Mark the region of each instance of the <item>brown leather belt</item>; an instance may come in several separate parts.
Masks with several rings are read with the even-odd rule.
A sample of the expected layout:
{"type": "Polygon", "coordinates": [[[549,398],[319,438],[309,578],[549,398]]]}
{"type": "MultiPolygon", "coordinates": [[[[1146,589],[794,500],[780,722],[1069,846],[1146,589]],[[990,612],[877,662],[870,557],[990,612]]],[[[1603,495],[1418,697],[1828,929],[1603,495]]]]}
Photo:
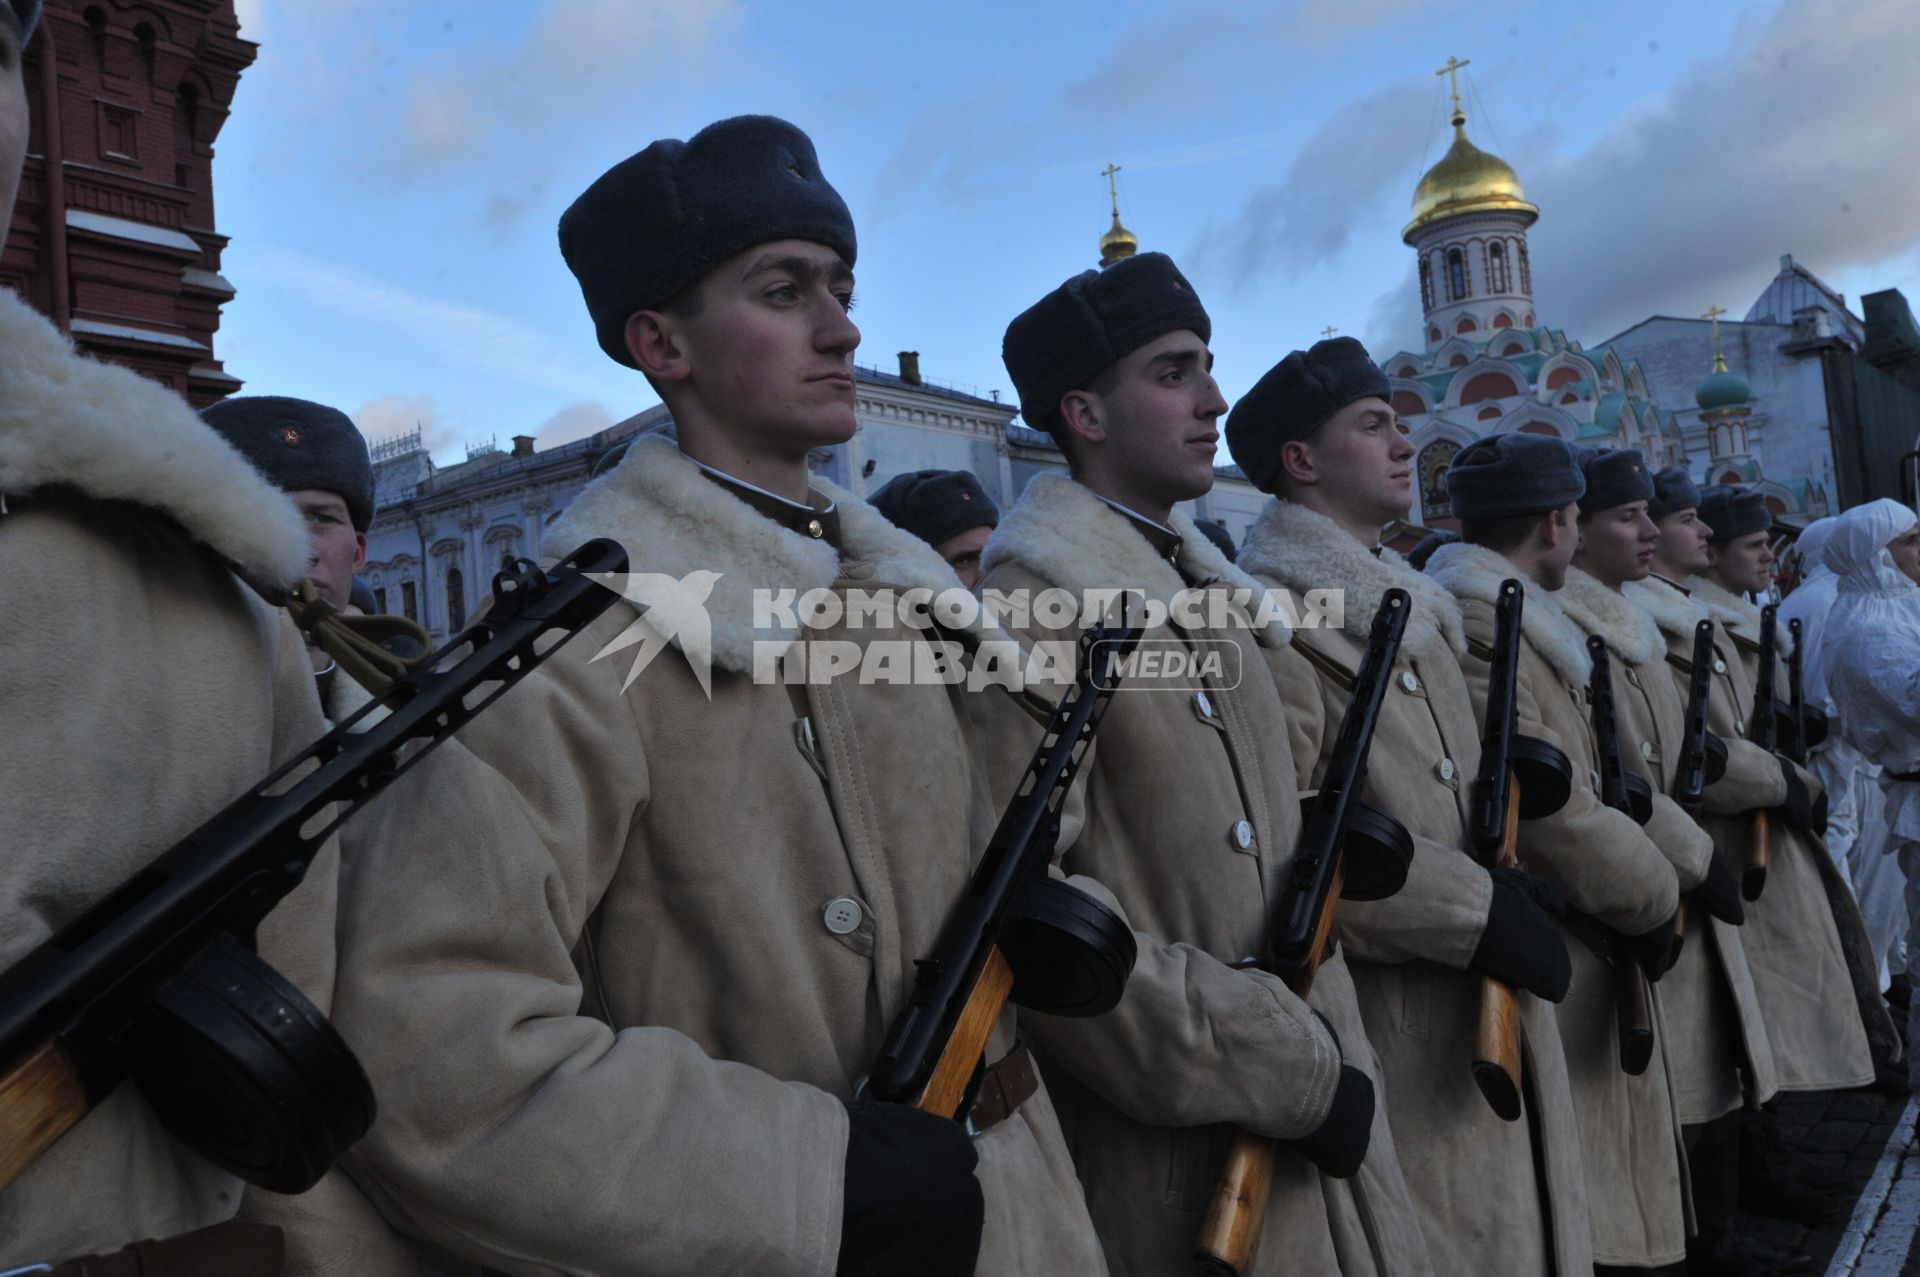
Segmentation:
{"type": "Polygon", "coordinates": [[[1036,1068],[1026,1044],[1018,1043],[1004,1058],[985,1068],[974,1104],[968,1115],[968,1126],[973,1133],[981,1133],[1004,1121],[1037,1091],[1039,1083],[1036,1068]]]}
{"type": "Polygon", "coordinates": [[[51,1266],[50,1277],[281,1277],[285,1264],[283,1239],[279,1228],[239,1221],[230,1221],[166,1239],[138,1242],[110,1254],[84,1256],[51,1266]]]}

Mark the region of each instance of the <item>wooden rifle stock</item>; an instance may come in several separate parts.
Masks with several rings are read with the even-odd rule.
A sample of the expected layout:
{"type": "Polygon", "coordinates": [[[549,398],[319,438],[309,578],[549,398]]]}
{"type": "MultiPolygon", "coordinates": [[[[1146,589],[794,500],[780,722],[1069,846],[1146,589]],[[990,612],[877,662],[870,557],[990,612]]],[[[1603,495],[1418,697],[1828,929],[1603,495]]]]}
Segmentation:
{"type": "Polygon", "coordinates": [[[56,1042],[49,1042],[0,1078],[0,1189],[11,1183],[90,1111],[92,1105],[76,1070],[56,1042]]]}
{"type": "MultiPolygon", "coordinates": [[[[1516,996],[1510,986],[1490,977],[1483,978],[1472,1073],[1476,1084],[1497,1115],[1508,1121],[1517,1120],[1522,1112],[1521,1091],[1522,1066],[1519,1027],[1519,1010],[1516,996]]],[[[1517,833],[1520,803],[1520,785],[1517,777],[1510,782],[1503,836],[1496,857],[1497,868],[1517,868],[1517,833]]]]}
{"type": "MultiPolygon", "coordinates": [[[[1243,1277],[1251,1271],[1264,1227],[1264,1218],[1271,1194],[1276,1152],[1275,1141],[1237,1129],[1201,1229],[1195,1251],[1196,1271],[1204,1277],[1243,1277]]],[[[1308,998],[1317,970],[1332,953],[1331,933],[1342,877],[1338,869],[1316,925],[1313,959],[1307,966],[1285,978],[1286,986],[1304,1001],[1308,998]]]]}
{"type": "MultiPolygon", "coordinates": [[[[1271,926],[1267,937],[1271,964],[1289,989],[1305,1002],[1318,970],[1332,954],[1335,912],[1345,881],[1343,846],[1351,811],[1361,802],[1372,735],[1412,605],[1405,590],[1390,589],[1382,596],[1318,796],[1306,824],[1286,895],[1275,916],[1290,919],[1286,928],[1271,926]],[[1286,907],[1314,890],[1310,927],[1304,938],[1294,929],[1306,919],[1286,907]]],[[[1246,1277],[1258,1252],[1274,1174],[1275,1141],[1239,1129],[1235,1135],[1193,1250],[1197,1272],[1207,1277],[1246,1277]]]]}
{"type": "MultiPolygon", "coordinates": [[[[1755,697],[1748,735],[1753,743],[1770,752],[1774,750],[1776,743],[1775,699],[1776,679],[1775,667],[1777,610],[1773,604],[1762,607],[1759,665],[1755,697]]],[[[1742,876],[1742,895],[1748,901],[1757,900],[1763,892],[1768,872],[1770,856],[1768,815],[1764,809],[1754,812],[1747,859],[1742,876]]]]}
{"type": "Polygon", "coordinates": [[[1768,812],[1764,809],[1753,812],[1747,860],[1742,876],[1742,895],[1748,901],[1758,900],[1764,888],[1770,860],[1770,829],[1768,812]]]}
{"type": "Polygon", "coordinates": [[[998,948],[993,947],[967,995],[958,1021],[921,1093],[913,1100],[913,1107],[950,1119],[957,1115],[984,1057],[990,1036],[1013,989],[1013,972],[998,948]]]}

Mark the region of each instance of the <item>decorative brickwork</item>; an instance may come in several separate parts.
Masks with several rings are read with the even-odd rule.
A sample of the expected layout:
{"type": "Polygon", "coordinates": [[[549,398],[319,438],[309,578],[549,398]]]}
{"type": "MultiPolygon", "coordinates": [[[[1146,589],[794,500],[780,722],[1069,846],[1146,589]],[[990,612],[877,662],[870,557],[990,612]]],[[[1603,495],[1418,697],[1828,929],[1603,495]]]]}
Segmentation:
{"type": "Polygon", "coordinates": [[[240,75],[256,56],[258,46],[239,37],[233,0],[50,0],[24,63],[32,123],[26,166],[0,266],[0,282],[50,315],[89,353],[132,367],[204,406],[236,391],[241,383],[223,370],[213,348],[222,306],[235,292],[218,271],[226,239],[215,230],[211,169],[214,142],[225,121],[240,75]]]}

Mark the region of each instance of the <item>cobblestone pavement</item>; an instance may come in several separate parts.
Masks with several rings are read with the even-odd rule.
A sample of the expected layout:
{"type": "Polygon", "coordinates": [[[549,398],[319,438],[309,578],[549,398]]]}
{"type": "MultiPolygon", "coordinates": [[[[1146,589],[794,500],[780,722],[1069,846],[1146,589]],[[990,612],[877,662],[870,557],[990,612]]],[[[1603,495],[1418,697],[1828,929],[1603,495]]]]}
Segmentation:
{"type": "Polygon", "coordinates": [[[1813,1171],[1845,1176],[1855,1205],[1850,1217],[1809,1229],[1777,1220],[1762,1221],[1758,1230],[1772,1241],[1802,1246],[1822,1264],[1829,1277],[1920,1277],[1920,1265],[1907,1259],[1914,1242],[1914,1222],[1920,1215],[1920,1149],[1915,1146],[1915,1105],[1911,1096],[1866,1089],[1789,1095],[1778,1101],[1780,1142],[1813,1171]]]}

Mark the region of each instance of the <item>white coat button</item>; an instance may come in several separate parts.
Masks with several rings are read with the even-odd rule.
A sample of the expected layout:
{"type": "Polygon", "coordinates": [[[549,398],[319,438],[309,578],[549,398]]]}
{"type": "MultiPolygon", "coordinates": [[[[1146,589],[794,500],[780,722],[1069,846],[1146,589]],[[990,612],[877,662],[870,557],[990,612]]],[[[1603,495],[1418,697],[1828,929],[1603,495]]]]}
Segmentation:
{"type": "Polygon", "coordinates": [[[1449,782],[1453,780],[1456,773],[1455,763],[1449,758],[1442,758],[1437,765],[1437,771],[1441,780],[1449,782]]]}
{"type": "Polygon", "coordinates": [[[1194,693],[1193,703],[1197,711],[1203,718],[1212,719],[1214,714],[1210,699],[1204,691],[1194,693]]]}
{"type": "Polygon", "coordinates": [[[857,930],[863,919],[863,909],[858,901],[847,897],[839,897],[828,902],[823,911],[823,920],[827,930],[834,935],[847,935],[857,930]]]}
{"type": "Polygon", "coordinates": [[[1743,721],[1741,722],[1736,722],[1735,727],[1736,734],[1744,738],[1747,733],[1747,724],[1743,721]]]}
{"type": "Polygon", "coordinates": [[[1655,757],[1655,749],[1652,741],[1646,740],[1641,743],[1640,751],[1643,759],[1650,761],[1655,757]]]}
{"type": "Polygon", "coordinates": [[[1722,659],[1716,658],[1713,663],[1714,672],[1718,674],[1725,674],[1727,669],[1726,665],[1722,659]]]}
{"type": "Polygon", "coordinates": [[[1413,672],[1408,671],[1402,673],[1400,681],[1404,689],[1409,693],[1414,693],[1418,691],[1420,686],[1419,680],[1413,672]]]}
{"type": "Polygon", "coordinates": [[[1249,821],[1242,820],[1235,823],[1231,831],[1231,838],[1234,846],[1241,851],[1250,849],[1253,843],[1253,830],[1249,821]]]}

